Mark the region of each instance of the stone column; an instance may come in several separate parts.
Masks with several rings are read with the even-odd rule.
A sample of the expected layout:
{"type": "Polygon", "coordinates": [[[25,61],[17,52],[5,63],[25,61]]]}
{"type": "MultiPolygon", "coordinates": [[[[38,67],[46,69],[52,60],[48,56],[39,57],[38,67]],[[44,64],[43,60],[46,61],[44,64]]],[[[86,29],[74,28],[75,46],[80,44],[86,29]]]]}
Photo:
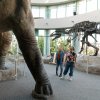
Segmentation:
{"type": "MultiPolygon", "coordinates": [[[[75,49],[75,51],[77,54],[80,50],[80,41],[79,37],[77,37],[72,41],[72,45],[75,49]]],[[[75,37],[75,33],[73,33],[73,39],[75,37]]]]}
{"type": "MultiPolygon", "coordinates": [[[[45,30],[45,32],[44,37],[45,35],[44,40],[44,54],[42,55],[46,56],[50,55],[50,43],[49,30],[45,30]]],[[[45,17],[47,20],[50,16],[50,10],[48,6],[47,6],[45,10],[46,14],[45,12],[45,17]]]]}
{"type": "Polygon", "coordinates": [[[49,30],[45,30],[45,34],[44,37],[45,35],[44,40],[44,56],[46,56],[50,55],[50,39],[49,34],[49,30]]]}

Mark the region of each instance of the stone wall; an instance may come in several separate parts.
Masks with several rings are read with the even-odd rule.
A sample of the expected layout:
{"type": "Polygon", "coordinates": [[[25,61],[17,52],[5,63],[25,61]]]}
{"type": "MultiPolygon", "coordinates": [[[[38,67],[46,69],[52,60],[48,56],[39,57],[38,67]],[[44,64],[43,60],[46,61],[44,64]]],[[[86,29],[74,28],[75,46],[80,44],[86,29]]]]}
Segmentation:
{"type": "Polygon", "coordinates": [[[76,69],[80,70],[81,71],[87,72],[88,73],[99,74],[100,76],[100,56],[94,56],[82,55],[78,55],[76,65],[76,69]]]}
{"type": "MultiPolygon", "coordinates": [[[[17,62],[15,62],[15,59],[13,57],[10,57],[6,59],[6,67],[8,68],[6,70],[0,70],[0,81],[11,80],[11,79],[17,79],[17,77],[19,77],[22,76],[22,73],[19,67],[20,65],[17,64],[17,62]],[[16,65],[15,64],[16,63],[16,65]],[[16,66],[16,67],[15,67],[16,66]]],[[[20,62],[21,61],[22,62],[24,61],[24,59],[19,59],[20,61],[17,61],[20,62]]]]}

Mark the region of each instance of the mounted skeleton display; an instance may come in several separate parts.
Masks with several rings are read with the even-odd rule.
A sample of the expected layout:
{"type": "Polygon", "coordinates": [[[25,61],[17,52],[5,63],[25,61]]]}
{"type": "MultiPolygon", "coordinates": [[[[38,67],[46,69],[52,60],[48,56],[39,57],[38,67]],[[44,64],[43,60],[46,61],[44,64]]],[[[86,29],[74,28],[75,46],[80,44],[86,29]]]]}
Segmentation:
{"type": "Polygon", "coordinates": [[[84,49],[84,44],[86,44],[86,45],[94,48],[95,50],[95,52],[93,56],[97,56],[98,54],[99,48],[91,44],[88,39],[88,36],[90,36],[97,42],[96,38],[92,36],[94,35],[92,34],[100,34],[100,23],[87,21],[85,21],[77,23],[70,28],[65,30],[66,29],[58,30],[54,32],[49,36],[54,37],[53,40],[54,40],[61,37],[63,35],[61,34],[66,34],[71,35],[71,33],[75,33],[75,38],[74,36],[72,40],[76,39],[79,35],[82,35],[82,41],[81,39],[82,45],[81,49],[79,53],[81,53],[84,49]],[[80,34],[81,31],[83,34],[80,34]]]}

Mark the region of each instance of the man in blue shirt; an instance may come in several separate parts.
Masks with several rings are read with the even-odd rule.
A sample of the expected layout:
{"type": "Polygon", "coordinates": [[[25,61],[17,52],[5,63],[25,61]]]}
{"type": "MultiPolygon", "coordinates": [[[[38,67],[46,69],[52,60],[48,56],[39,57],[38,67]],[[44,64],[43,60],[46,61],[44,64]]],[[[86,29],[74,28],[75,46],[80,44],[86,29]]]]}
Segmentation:
{"type": "Polygon", "coordinates": [[[60,66],[60,72],[59,77],[61,77],[62,76],[63,68],[62,64],[63,65],[64,52],[62,48],[60,47],[59,47],[57,52],[56,55],[56,74],[58,77],[58,69],[60,66]]]}

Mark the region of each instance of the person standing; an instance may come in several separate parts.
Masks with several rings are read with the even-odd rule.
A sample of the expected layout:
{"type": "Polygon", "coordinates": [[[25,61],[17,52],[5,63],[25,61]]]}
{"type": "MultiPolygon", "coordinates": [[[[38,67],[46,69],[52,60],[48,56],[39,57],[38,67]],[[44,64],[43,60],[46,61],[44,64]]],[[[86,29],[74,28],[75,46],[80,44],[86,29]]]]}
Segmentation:
{"type": "Polygon", "coordinates": [[[68,80],[72,81],[70,80],[72,80],[73,72],[75,65],[77,55],[76,54],[74,51],[74,47],[70,47],[69,50],[69,52],[65,54],[64,61],[65,65],[65,69],[63,73],[63,76],[60,78],[63,79],[65,78],[65,74],[66,76],[69,70],[69,75],[68,80]]]}
{"type": "Polygon", "coordinates": [[[63,68],[63,63],[64,53],[63,48],[59,47],[57,52],[56,55],[56,74],[57,76],[61,77],[62,76],[63,68]],[[58,75],[58,70],[60,66],[60,74],[58,75]]]}

